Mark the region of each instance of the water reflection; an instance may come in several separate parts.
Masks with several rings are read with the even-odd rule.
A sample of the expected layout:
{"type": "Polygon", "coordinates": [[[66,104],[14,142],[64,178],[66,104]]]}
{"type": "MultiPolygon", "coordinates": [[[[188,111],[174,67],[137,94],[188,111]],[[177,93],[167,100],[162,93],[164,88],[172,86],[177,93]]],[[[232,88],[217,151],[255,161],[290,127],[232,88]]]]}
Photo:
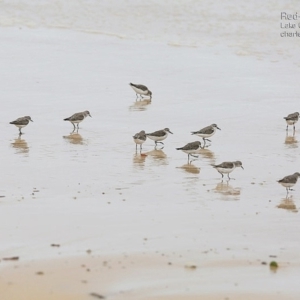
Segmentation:
{"type": "Polygon", "coordinates": [[[202,156],[204,158],[209,160],[211,162],[209,163],[215,164],[215,156],[214,152],[213,152],[210,150],[206,148],[201,148],[198,152],[200,156],[202,156]]]}
{"type": "Polygon", "coordinates": [[[180,167],[178,167],[178,168],[183,170],[188,173],[195,174],[199,174],[200,172],[200,168],[197,167],[190,163],[186,164],[185,164],[180,167]]]}
{"type": "Polygon", "coordinates": [[[168,164],[167,160],[167,156],[162,149],[154,149],[150,151],[145,153],[145,155],[149,156],[149,157],[153,158],[154,162],[158,163],[159,164],[168,164]]]}
{"type": "Polygon", "coordinates": [[[74,131],[67,136],[63,136],[63,138],[72,144],[76,144],[76,145],[78,144],[82,145],[87,144],[87,141],[84,139],[83,138],[78,132],[78,130],[76,131],[74,133],[74,131]]]}
{"type": "Polygon", "coordinates": [[[298,142],[295,136],[295,132],[293,132],[293,135],[288,135],[288,131],[285,138],[285,145],[290,148],[298,148],[297,142],[298,144],[298,142]]]}
{"type": "Polygon", "coordinates": [[[140,168],[140,169],[144,169],[145,161],[145,160],[147,156],[148,155],[144,155],[146,154],[136,152],[133,157],[133,162],[134,166],[140,168]]]}
{"type": "Polygon", "coordinates": [[[231,200],[231,199],[235,200],[239,200],[239,197],[241,192],[241,188],[236,188],[229,184],[229,181],[224,182],[223,179],[221,182],[217,184],[214,190],[215,192],[225,196],[226,200],[231,200]]]}
{"type": "Polygon", "coordinates": [[[151,100],[147,99],[142,99],[144,100],[136,101],[130,106],[129,105],[129,110],[136,111],[143,111],[147,109],[147,106],[151,104],[151,100]]]}
{"type": "Polygon", "coordinates": [[[22,139],[22,135],[19,135],[17,139],[14,140],[11,144],[12,147],[16,149],[16,153],[23,154],[27,154],[29,152],[29,148],[27,143],[26,140],[22,139]]]}
{"type": "Polygon", "coordinates": [[[285,209],[289,211],[297,212],[297,209],[295,204],[293,200],[293,196],[289,196],[291,197],[282,198],[281,202],[280,203],[277,207],[283,209],[285,209]]]}

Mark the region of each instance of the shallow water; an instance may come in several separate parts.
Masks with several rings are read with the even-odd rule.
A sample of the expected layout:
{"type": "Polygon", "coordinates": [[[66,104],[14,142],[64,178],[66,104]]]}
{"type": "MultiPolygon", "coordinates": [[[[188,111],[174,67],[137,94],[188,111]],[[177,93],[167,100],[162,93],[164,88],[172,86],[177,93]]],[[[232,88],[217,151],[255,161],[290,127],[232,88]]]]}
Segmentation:
{"type": "MultiPolygon", "coordinates": [[[[0,252],[2,257],[20,256],[22,261],[61,257],[80,256],[90,249],[99,256],[144,253],[163,253],[180,257],[182,265],[190,260],[200,266],[209,260],[204,251],[210,251],[209,261],[225,260],[230,264],[240,260],[258,263],[271,260],[270,255],[275,255],[278,263],[299,265],[298,229],[299,225],[298,211],[300,196],[297,186],[290,199],[296,207],[284,206],[286,191],[275,181],[299,170],[299,128],[293,137],[291,128],[286,136],[284,116],[299,109],[298,68],[293,59],[272,62],[252,56],[238,56],[224,45],[194,48],[172,47],[160,42],[120,39],[65,30],[2,28],[0,32],[2,43],[0,50],[2,88],[0,94],[2,108],[0,112],[2,133],[1,155],[3,176],[0,197],[1,238],[0,252]],[[212,138],[211,146],[199,152],[199,159],[187,166],[187,155],[174,149],[196,140],[190,132],[216,122],[221,129],[212,138]],[[136,152],[132,136],[141,130],[151,132],[168,126],[174,134],[167,138],[163,149],[154,149],[154,142],[148,139],[143,146],[143,156],[136,152]],[[234,179],[227,183],[210,165],[228,160],[241,160],[245,170],[237,169],[231,174],[234,179]],[[62,120],[77,111],[90,110],[92,117],[81,123],[79,132],[71,135],[72,125],[62,120]],[[144,83],[153,91],[153,100],[137,102],[128,82],[144,83]],[[18,129],[8,122],[24,115],[30,115],[34,122],[23,129],[24,134],[18,139],[18,129]],[[53,243],[61,244],[59,253],[49,246],[53,243]]],[[[294,295],[300,295],[297,285],[299,270],[286,267],[283,278],[295,288],[294,295]]],[[[272,276],[269,272],[260,274],[258,269],[246,282],[253,287],[258,277],[263,280],[272,276]]],[[[222,282],[224,272],[221,267],[216,270],[208,267],[207,272],[222,282]]],[[[192,293],[213,292],[215,288],[206,290],[196,285],[191,288],[192,293]]],[[[217,293],[230,289],[230,285],[223,281],[217,293]]],[[[290,291],[290,285],[277,287],[278,292],[290,291]]],[[[236,278],[236,274],[226,269],[227,278],[236,278]]],[[[12,262],[1,262],[1,267],[9,267],[12,262]]],[[[153,290],[157,287],[153,276],[153,290]]],[[[241,291],[249,291],[243,284],[241,291]]],[[[135,285],[142,286],[142,280],[135,285]]]]}

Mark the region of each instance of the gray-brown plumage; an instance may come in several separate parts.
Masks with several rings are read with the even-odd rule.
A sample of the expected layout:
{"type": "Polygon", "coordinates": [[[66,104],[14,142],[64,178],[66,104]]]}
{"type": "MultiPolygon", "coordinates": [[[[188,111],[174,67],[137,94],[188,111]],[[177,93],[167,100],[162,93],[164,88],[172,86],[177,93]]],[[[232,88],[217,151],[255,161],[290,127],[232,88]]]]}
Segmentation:
{"type": "Polygon", "coordinates": [[[20,135],[23,134],[21,130],[21,129],[29,124],[29,121],[33,122],[33,121],[30,116],[24,116],[19,118],[14,121],[10,122],[10,124],[12,124],[19,128],[19,133],[20,135]]]}
{"type": "Polygon", "coordinates": [[[290,188],[292,187],[296,184],[299,177],[300,177],[300,173],[297,172],[291,175],[286,176],[280,180],[278,180],[278,184],[279,183],[286,188],[287,192],[287,196],[289,191],[289,190],[293,190],[290,188]]]}
{"type": "Polygon", "coordinates": [[[294,132],[295,130],[295,124],[298,122],[299,118],[299,112],[295,112],[295,113],[290,114],[286,117],[283,118],[286,120],[287,125],[286,130],[288,130],[288,126],[291,125],[293,125],[294,132]]]}
{"type": "Polygon", "coordinates": [[[142,150],[142,144],[146,141],[147,137],[145,131],[143,130],[141,131],[140,132],[135,134],[133,137],[134,141],[136,144],[136,149],[137,151],[137,146],[139,143],[140,147],[140,150],[142,150]]]}
{"type": "Polygon", "coordinates": [[[63,119],[65,120],[63,121],[69,121],[73,124],[74,128],[75,131],[76,128],[75,124],[77,124],[77,129],[79,129],[79,123],[83,121],[83,120],[88,116],[92,117],[91,116],[89,111],[83,111],[85,112],[81,112],[73,114],[71,117],[63,119]]]}
{"type": "Polygon", "coordinates": [[[155,141],[155,146],[158,143],[165,144],[162,142],[161,141],[167,138],[168,134],[169,133],[173,134],[170,130],[169,128],[164,128],[166,129],[156,131],[152,133],[147,133],[146,136],[152,140],[155,141]]]}
{"type": "Polygon", "coordinates": [[[209,137],[213,136],[218,128],[218,130],[222,130],[215,124],[210,124],[212,125],[203,128],[198,131],[196,131],[192,132],[192,135],[196,135],[203,138],[204,143],[204,145],[206,140],[209,141],[211,140],[207,139],[209,137]]]}
{"type": "Polygon", "coordinates": [[[197,141],[189,143],[184,146],[180,148],[176,148],[176,150],[182,150],[184,152],[188,154],[188,163],[189,161],[189,157],[191,156],[196,158],[199,157],[193,154],[196,154],[201,148],[201,143],[200,141],[197,141]]]}
{"type": "Polygon", "coordinates": [[[220,164],[216,165],[211,165],[222,175],[222,179],[224,175],[222,174],[227,174],[228,178],[228,179],[232,179],[229,177],[229,173],[230,173],[237,167],[242,167],[240,168],[244,169],[241,161],[236,161],[232,162],[224,162],[220,164]]]}
{"type": "Polygon", "coordinates": [[[130,83],[130,85],[136,93],[137,99],[139,94],[140,95],[141,95],[142,98],[142,95],[150,96],[150,100],[152,97],[152,92],[144,85],[140,84],[136,84],[130,83]]]}

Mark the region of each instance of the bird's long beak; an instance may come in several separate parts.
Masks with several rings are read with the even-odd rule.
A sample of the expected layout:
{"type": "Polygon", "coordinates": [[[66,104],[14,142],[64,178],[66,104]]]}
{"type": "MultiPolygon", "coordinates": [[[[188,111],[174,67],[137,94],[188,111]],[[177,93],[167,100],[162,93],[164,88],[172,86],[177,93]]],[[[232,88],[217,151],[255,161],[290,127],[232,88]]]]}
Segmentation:
{"type": "Polygon", "coordinates": [[[92,117],[90,114],[88,115],[91,117],[92,117]]]}
{"type": "Polygon", "coordinates": [[[32,122],[33,122],[33,120],[29,120],[32,122]]]}
{"type": "Polygon", "coordinates": [[[243,166],[240,167],[244,170],[243,166]]]}
{"type": "Polygon", "coordinates": [[[170,130],[169,133],[173,134],[170,130]]]}
{"type": "Polygon", "coordinates": [[[220,130],[222,130],[218,127],[215,127],[220,130]]]}

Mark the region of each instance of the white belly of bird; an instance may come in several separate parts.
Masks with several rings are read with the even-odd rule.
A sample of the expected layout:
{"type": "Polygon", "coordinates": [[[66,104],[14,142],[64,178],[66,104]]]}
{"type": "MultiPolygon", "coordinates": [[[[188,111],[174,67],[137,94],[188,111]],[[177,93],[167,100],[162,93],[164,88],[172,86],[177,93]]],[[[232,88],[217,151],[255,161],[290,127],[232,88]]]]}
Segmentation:
{"type": "Polygon", "coordinates": [[[194,149],[192,150],[182,150],[184,153],[189,154],[197,154],[198,153],[198,149],[194,149]]]}
{"type": "Polygon", "coordinates": [[[139,145],[144,143],[146,141],[144,140],[138,139],[134,139],[134,141],[136,144],[140,144],[139,145]]]}
{"type": "Polygon", "coordinates": [[[214,130],[211,134],[207,134],[201,133],[195,134],[200,137],[207,138],[212,136],[216,133],[215,132],[214,130]]]}
{"type": "Polygon", "coordinates": [[[293,187],[295,184],[293,183],[280,183],[281,185],[287,188],[293,187]]]}
{"type": "Polygon", "coordinates": [[[77,124],[83,121],[84,120],[74,120],[76,121],[71,121],[71,123],[73,123],[77,124]]]}
{"type": "Polygon", "coordinates": [[[230,173],[236,168],[216,168],[219,172],[224,173],[225,174],[230,173]]]}
{"type": "Polygon", "coordinates": [[[293,124],[297,123],[298,120],[286,120],[287,124],[290,125],[295,125],[293,124]]]}
{"type": "Polygon", "coordinates": [[[16,127],[21,128],[23,128],[28,125],[17,125],[15,124],[16,127]]]}
{"type": "Polygon", "coordinates": [[[168,134],[167,133],[163,136],[155,136],[147,135],[147,137],[154,141],[161,141],[167,138],[168,134]]]}
{"type": "Polygon", "coordinates": [[[138,94],[147,95],[147,91],[144,91],[133,86],[131,86],[136,93],[138,94]]]}

